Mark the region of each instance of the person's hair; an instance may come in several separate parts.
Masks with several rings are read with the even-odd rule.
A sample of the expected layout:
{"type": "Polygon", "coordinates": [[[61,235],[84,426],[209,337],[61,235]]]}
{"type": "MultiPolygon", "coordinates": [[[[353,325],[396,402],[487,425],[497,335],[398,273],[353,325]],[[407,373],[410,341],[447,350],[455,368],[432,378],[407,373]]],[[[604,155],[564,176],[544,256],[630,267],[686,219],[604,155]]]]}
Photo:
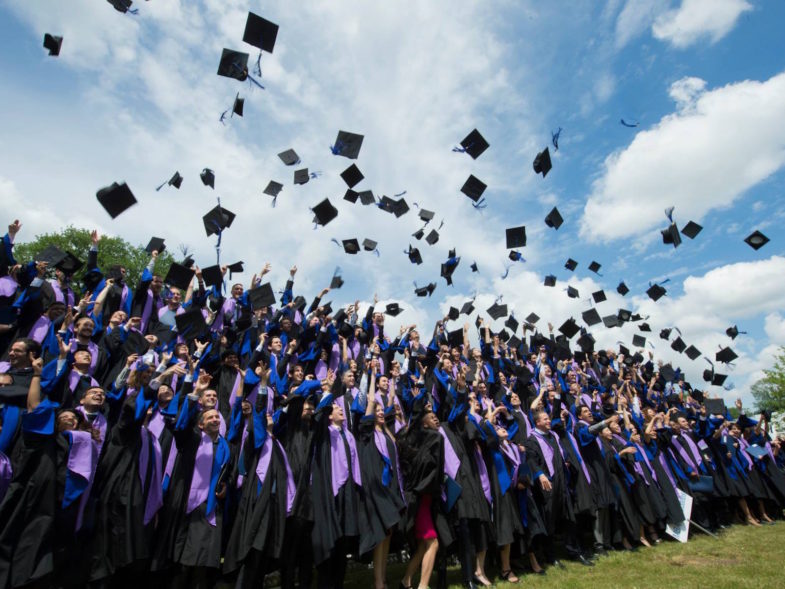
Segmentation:
{"type": "Polygon", "coordinates": [[[533,419],[535,424],[543,417],[541,416],[548,416],[548,412],[541,410],[537,411],[535,411],[533,415],[533,419]]]}
{"type": "Polygon", "coordinates": [[[151,369],[148,365],[142,369],[132,370],[127,380],[127,385],[129,389],[131,388],[138,389],[141,383],[141,375],[151,369]]]}
{"type": "Polygon", "coordinates": [[[217,408],[213,407],[214,408],[210,408],[204,409],[199,412],[198,419],[198,423],[201,424],[204,422],[207,413],[211,411],[217,411],[217,408]]]}
{"type": "Polygon", "coordinates": [[[26,353],[33,352],[34,358],[38,358],[41,356],[42,348],[40,344],[34,339],[24,337],[26,338],[19,338],[13,343],[22,343],[25,347],[26,353]]]}

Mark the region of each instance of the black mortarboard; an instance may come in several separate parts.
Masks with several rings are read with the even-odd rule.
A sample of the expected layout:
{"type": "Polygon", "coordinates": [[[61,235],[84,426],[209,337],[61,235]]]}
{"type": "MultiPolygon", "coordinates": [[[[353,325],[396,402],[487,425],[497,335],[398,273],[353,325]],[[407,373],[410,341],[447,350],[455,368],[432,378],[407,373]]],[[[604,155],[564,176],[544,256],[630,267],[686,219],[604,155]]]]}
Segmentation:
{"type": "Polygon", "coordinates": [[[303,169],[295,170],[293,177],[293,183],[296,185],[302,185],[308,182],[310,178],[308,168],[301,168],[303,169]]]}
{"type": "Polygon", "coordinates": [[[431,211],[424,209],[420,209],[418,215],[421,220],[425,222],[428,222],[434,218],[435,214],[433,211],[431,211]]]}
{"type": "Polygon", "coordinates": [[[473,262],[470,267],[473,273],[474,272],[478,272],[478,266],[476,262],[473,262]]]}
{"type": "Polygon", "coordinates": [[[563,223],[563,219],[561,215],[556,207],[554,207],[545,218],[545,222],[547,226],[558,230],[563,223]]]}
{"type": "Polygon", "coordinates": [[[431,296],[437,286],[436,283],[430,283],[426,286],[422,287],[415,287],[415,294],[420,297],[431,296]]]}
{"type": "Polygon", "coordinates": [[[338,216],[338,211],[330,202],[328,198],[326,198],[316,205],[312,210],[315,216],[315,222],[320,225],[324,226],[334,219],[338,216]]]}
{"type": "Polygon", "coordinates": [[[595,261],[593,261],[589,264],[588,269],[594,273],[598,273],[602,265],[595,261]]]}
{"type": "Polygon", "coordinates": [[[556,283],[556,279],[555,275],[546,275],[544,279],[544,285],[547,287],[554,287],[556,283]]]}
{"type": "Polygon", "coordinates": [[[235,99],[233,105],[233,109],[232,107],[233,114],[237,114],[239,116],[243,117],[244,103],[245,99],[240,97],[238,92],[235,99]]]}
{"type": "Polygon", "coordinates": [[[357,239],[352,238],[350,239],[346,239],[342,241],[343,248],[347,254],[357,254],[360,250],[360,245],[357,239]]]}
{"type": "Polygon", "coordinates": [[[423,260],[418,248],[412,248],[410,244],[407,254],[411,262],[418,265],[422,264],[423,260]]]}
{"type": "Polygon", "coordinates": [[[67,275],[72,275],[82,267],[85,264],[75,256],[69,252],[65,252],[65,258],[59,262],[56,266],[60,270],[67,275]]]}
{"type": "Polygon", "coordinates": [[[350,188],[352,188],[365,178],[364,176],[356,165],[357,164],[352,164],[345,170],[340,174],[342,178],[350,188]]]}
{"type": "Polygon", "coordinates": [[[364,191],[358,192],[358,196],[362,205],[372,205],[376,203],[376,200],[371,190],[364,191]]]}
{"type": "Polygon", "coordinates": [[[451,306],[448,311],[447,316],[450,320],[454,321],[458,319],[460,314],[460,311],[456,308],[451,306]]]}
{"type": "Polygon", "coordinates": [[[569,298],[579,298],[579,291],[575,288],[571,286],[567,286],[567,294],[569,298]]]}
{"type": "Polygon", "coordinates": [[[511,250],[508,254],[508,256],[510,260],[515,261],[523,260],[523,256],[522,255],[519,251],[515,250],[511,250]]]}
{"type": "Polygon", "coordinates": [[[43,47],[49,51],[49,56],[57,56],[59,55],[63,39],[63,36],[56,36],[46,33],[44,36],[43,47]]]}
{"type": "Polygon", "coordinates": [[[213,171],[208,168],[204,168],[200,174],[200,178],[205,186],[209,186],[214,189],[215,176],[213,171]]]}
{"type": "Polygon", "coordinates": [[[593,337],[590,333],[587,332],[583,334],[577,341],[578,344],[584,352],[592,352],[594,348],[595,341],[593,337]]]}
{"type": "Polygon", "coordinates": [[[497,334],[500,340],[500,341],[505,342],[509,340],[510,336],[510,334],[504,329],[503,329],[497,334]]]}
{"type": "Polygon", "coordinates": [[[410,210],[408,204],[403,197],[401,197],[393,202],[392,211],[396,218],[399,218],[405,214],[410,210]]]}
{"type": "Polygon", "coordinates": [[[513,334],[514,335],[511,335],[507,343],[508,343],[508,348],[512,350],[517,350],[522,344],[522,340],[513,334]]]}
{"type": "Polygon", "coordinates": [[[711,382],[713,377],[714,372],[713,369],[705,369],[703,372],[702,376],[704,381],[707,382],[711,382]]]}
{"type": "Polygon", "coordinates": [[[300,162],[300,159],[294,149],[288,149],[278,154],[278,156],[282,161],[285,165],[290,166],[294,165],[300,162]]]}
{"type": "Polygon", "coordinates": [[[526,235],[525,226],[518,226],[520,227],[506,228],[506,247],[509,249],[526,246],[526,235]]]}
{"type": "Polygon", "coordinates": [[[655,283],[647,289],[646,294],[655,302],[667,293],[666,289],[658,284],[655,283]]]}
{"type": "Polygon", "coordinates": [[[606,328],[610,328],[617,327],[620,323],[617,315],[610,315],[602,317],[602,322],[606,328]]]}
{"type": "Polygon", "coordinates": [[[639,330],[643,332],[651,332],[652,330],[648,323],[645,323],[645,322],[638,326],[639,330]]]}
{"type": "Polygon", "coordinates": [[[617,313],[618,318],[621,323],[626,322],[631,320],[631,313],[629,310],[623,309],[619,309],[617,313]]]}
{"type": "Polygon", "coordinates": [[[203,315],[201,309],[197,308],[193,308],[175,316],[177,332],[187,340],[194,338],[202,334],[206,329],[206,323],[203,315]]]}
{"type": "Polygon", "coordinates": [[[677,337],[671,344],[671,348],[675,351],[681,353],[687,348],[687,344],[680,338],[682,337],[677,337]]]}
{"type": "Polygon", "coordinates": [[[261,308],[270,306],[274,304],[276,299],[272,287],[270,283],[264,283],[252,289],[247,292],[248,299],[254,309],[257,310],[261,308]]]}
{"type": "Polygon", "coordinates": [[[163,238],[156,237],[152,237],[149,242],[145,249],[146,252],[152,254],[153,251],[157,251],[160,255],[166,248],[163,238]]]}
{"type": "Polygon", "coordinates": [[[459,329],[448,332],[447,337],[448,345],[451,347],[459,347],[463,345],[464,340],[463,329],[459,329]]]}
{"type": "Polygon", "coordinates": [[[349,202],[354,203],[358,200],[359,193],[351,189],[347,189],[343,199],[349,202]]]}
{"type": "Polygon", "coordinates": [[[37,262],[46,262],[49,267],[54,267],[60,264],[67,257],[67,253],[63,251],[54,245],[49,245],[41,252],[34,257],[37,262]]]}
{"type": "Polygon", "coordinates": [[[755,250],[758,250],[771,240],[758,230],[757,230],[744,239],[745,243],[746,243],[755,250]]]}
{"type": "Polygon", "coordinates": [[[619,344],[619,354],[625,356],[625,362],[626,364],[626,360],[630,355],[630,351],[627,347],[622,344],[619,344]]]}
{"type": "Polygon", "coordinates": [[[678,228],[676,223],[671,223],[667,229],[661,230],[662,239],[664,244],[672,244],[676,249],[681,243],[681,239],[678,228]]]}
{"type": "Polygon", "coordinates": [[[682,228],[681,233],[690,239],[694,239],[698,235],[702,229],[702,226],[692,221],[690,221],[682,228]]]}
{"type": "Polygon", "coordinates": [[[343,286],[344,282],[341,277],[339,273],[339,269],[337,269],[332,278],[329,289],[339,289],[343,286]]]}
{"type": "Polygon", "coordinates": [[[661,339],[668,340],[670,336],[672,329],[670,328],[666,328],[661,330],[659,335],[661,339]]]}
{"type": "Polygon", "coordinates": [[[424,229],[421,228],[411,235],[416,239],[419,240],[424,236],[424,229]]]}
{"type": "Polygon", "coordinates": [[[438,232],[434,229],[429,232],[425,239],[426,241],[429,245],[433,245],[438,242],[439,238],[439,236],[438,232]]]}
{"type": "Polygon", "coordinates": [[[727,375],[725,374],[714,373],[712,377],[711,384],[715,386],[722,386],[727,378],[727,375]]]}
{"type": "Polygon", "coordinates": [[[165,284],[176,287],[184,291],[186,291],[191,283],[195,273],[192,269],[178,263],[172,262],[164,279],[165,284]]]}
{"type": "Polygon", "coordinates": [[[240,273],[244,272],[244,265],[243,267],[244,261],[240,261],[234,263],[227,266],[229,273],[231,281],[233,273],[240,273]]]}
{"type": "Polygon", "coordinates": [[[241,81],[245,81],[248,76],[248,69],[247,65],[249,54],[224,48],[221,57],[217,74],[221,76],[232,78],[241,81]]]}
{"type": "Polygon", "coordinates": [[[715,354],[715,360],[724,363],[729,363],[739,357],[730,347],[725,347],[715,354]]]}
{"type": "Polygon", "coordinates": [[[470,155],[472,159],[476,159],[490,146],[477,129],[475,129],[465,137],[460,143],[466,153],[470,155]]]}
{"type": "Polygon", "coordinates": [[[470,175],[462,187],[461,192],[468,196],[472,201],[477,202],[481,197],[487,186],[487,185],[473,175],[470,175]]]}
{"type": "Polygon", "coordinates": [[[132,192],[125,182],[119,184],[115,182],[112,185],[99,189],[96,194],[97,199],[110,216],[114,219],[137,202],[132,192]]]}
{"type": "Polygon", "coordinates": [[[597,310],[592,308],[582,313],[583,320],[588,326],[592,326],[603,322],[597,310]]]}
{"type": "Polygon", "coordinates": [[[395,317],[403,311],[396,302],[387,304],[385,310],[385,314],[395,317]]]}
{"type": "Polygon", "coordinates": [[[580,328],[572,317],[566,321],[559,327],[559,331],[563,334],[569,339],[575,336],[580,330],[580,328]]]}
{"type": "Polygon", "coordinates": [[[541,173],[544,178],[551,169],[552,167],[550,155],[548,147],[546,147],[542,152],[538,153],[533,162],[533,168],[536,173],[541,173]]]}
{"type": "Polygon", "coordinates": [[[263,192],[265,194],[273,197],[277,197],[283,188],[283,184],[272,180],[270,180],[267,185],[263,192]]]}
{"type": "Polygon", "coordinates": [[[575,270],[578,264],[578,262],[570,258],[565,264],[565,268],[571,271],[575,270]]]}
{"type": "Polygon", "coordinates": [[[500,304],[495,302],[492,306],[487,309],[487,313],[495,320],[506,316],[508,312],[506,304],[500,304]]]}
{"type": "Polygon", "coordinates": [[[225,229],[230,227],[235,217],[235,214],[227,209],[218,205],[203,216],[203,222],[207,236],[219,233],[225,229]]]}
{"type": "Polygon", "coordinates": [[[726,329],[726,334],[733,340],[738,336],[740,332],[739,333],[738,327],[735,325],[726,329]]]}
{"type": "Polygon", "coordinates": [[[357,134],[343,131],[339,131],[336,138],[335,143],[332,148],[333,154],[345,157],[349,159],[357,159],[365,136],[357,134]]]}
{"type": "Polygon", "coordinates": [[[540,317],[534,313],[530,313],[525,319],[528,324],[533,325],[537,323],[539,321],[540,317]]]}
{"type": "Polygon", "coordinates": [[[616,289],[618,293],[624,296],[629,292],[629,289],[624,282],[620,282],[616,289]]]}
{"type": "Polygon", "coordinates": [[[218,286],[222,285],[223,281],[223,274],[219,265],[214,265],[202,269],[202,276],[205,282],[209,286],[218,286]]]}
{"type": "Polygon", "coordinates": [[[474,307],[473,300],[471,301],[465,302],[460,311],[461,314],[470,315],[474,311],[474,307]]]}
{"type": "Polygon", "coordinates": [[[726,409],[724,401],[722,399],[710,398],[706,398],[704,401],[704,405],[709,415],[719,415],[726,416],[726,409]]]}
{"type": "Polygon", "coordinates": [[[279,27],[275,24],[249,11],[243,36],[243,41],[264,51],[272,54],[275,44],[279,27]]]}
{"type": "Polygon", "coordinates": [[[688,357],[690,360],[694,360],[701,356],[701,351],[691,344],[685,351],[685,353],[688,357]]]}
{"type": "Polygon", "coordinates": [[[676,373],[673,368],[670,364],[666,364],[661,366],[659,371],[660,375],[666,382],[670,382],[674,381],[676,377],[676,373]]]}
{"type": "Polygon", "coordinates": [[[519,327],[519,323],[512,314],[511,314],[505,322],[504,325],[508,328],[513,332],[517,331],[518,327],[519,327]]]}
{"type": "Polygon", "coordinates": [[[366,238],[362,241],[362,246],[365,251],[372,251],[376,250],[377,246],[378,245],[376,241],[366,238]]]}
{"type": "Polygon", "coordinates": [[[600,290],[593,293],[592,292],[592,297],[595,303],[599,303],[603,302],[607,300],[607,296],[603,290],[600,290]]]}
{"type": "Polygon", "coordinates": [[[645,347],[646,342],[646,338],[640,335],[636,334],[634,334],[632,339],[632,343],[633,347],[637,347],[641,348],[645,347]]]}
{"type": "Polygon", "coordinates": [[[132,6],[133,0],[107,0],[116,10],[122,13],[127,13],[132,6]]]}

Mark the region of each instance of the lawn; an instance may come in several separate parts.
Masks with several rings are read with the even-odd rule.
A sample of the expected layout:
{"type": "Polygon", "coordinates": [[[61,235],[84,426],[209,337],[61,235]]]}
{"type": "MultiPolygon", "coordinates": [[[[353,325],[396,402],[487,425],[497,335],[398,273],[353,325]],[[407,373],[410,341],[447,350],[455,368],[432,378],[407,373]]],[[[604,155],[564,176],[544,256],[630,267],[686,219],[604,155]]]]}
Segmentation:
{"type": "MultiPolygon", "coordinates": [[[[622,589],[662,587],[672,589],[700,588],[723,589],[785,587],[785,550],[785,521],[760,528],[737,525],[722,533],[717,540],[701,534],[693,536],[687,544],[668,541],[650,549],[642,547],[635,553],[616,552],[599,559],[593,569],[567,562],[565,570],[550,568],[545,576],[518,573],[522,581],[517,585],[499,582],[494,585],[500,589],[519,587],[533,588],[622,589]]],[[[371,571],[356,570],[347,575],[346,589],[367,589],[373,587],[371,571]]],[[[388,580],[390,589],[397,588],[403,565],[390,565],[388,580]]],[[[458,570],[450,569],[451,589],[461,588],[458,570]]],[[[431,585],[435,585],[435,574],[431,585]]]]}

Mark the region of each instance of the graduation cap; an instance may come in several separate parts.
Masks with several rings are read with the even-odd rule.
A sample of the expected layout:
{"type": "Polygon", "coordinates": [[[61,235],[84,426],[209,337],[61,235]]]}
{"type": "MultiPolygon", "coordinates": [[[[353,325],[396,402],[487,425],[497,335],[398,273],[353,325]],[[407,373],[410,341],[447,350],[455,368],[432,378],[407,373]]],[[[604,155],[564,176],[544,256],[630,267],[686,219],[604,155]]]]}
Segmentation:
{"type": "Polygon", "coordinates": [[[340,130],[338,133],[334,144],[331,148],[333,155],[343,156],[349,159],[357,159],[365,136],[340,130]]]}
{"type": "Polygon", "coordinates": [[[230,281],[232,278],[233,273],[242,273],[244,270],[243,261],[239,261],[234,263],[227,266],[229,273],[230,281]]]}
{"type": "Polygon", "coordinates": [[[517,350],[522,344],[522,340],[516,336],[515,335],[511,335],[507,343],[508,344],[508,348],[512,350],[517,350]]]}
{"type": "Polygon", "coordinates": [[[730,347],[725,347],[715,354],[715,360],[724,363],[729,363],[739,357],[730,347]]]}
{"type": "Polygon", "coordinates": [[[452,276],[460,261],[460,258],[456,258],[451,255],[447,262],[441,264],[440,272],[440,276],[444,278],[448,285],[452,285],[452,276]]]}
{"type": "Polygon", "coordinates": [[[631,313],[629,310],[623,309],[619,309],[617,315],[618,318],[620,322],[621,323],[630,321],[631,317],[631,313]]]}
{"type": "Polygon", "coordinates": [[[160,255],[166,248],[163,238],[156,237],[152,237],[149,242],[145,249],[146,252],[152,254],[156,250],[160,255]]]}
{"type": "Polygon", "coordinates": [[[255,288],[251,289],[247,292],[247,297],[253,308],[256,310],[273,305],[276,299],[272,287],[269,283],[264,283],[255,288]]]}
{"type": "Polygon", "coordinates": [[[687,237],[693,239],[699,234],[703,227],[700,225],[692,221],[690,221],[682,228],[681,233],[687,237]]]}
{"type": "Polygon", "coordinates": [[[448,311],[447,316],[450,320],[454,321],[458,319],[460,314],[460,311],[456,308],[451,306],[448,311]]]}
{"type": "Polygon", "coordinates": [[[72,275],[80,269],[85,264],[75,256],[69,252],[65,252],[65,258],[55,265],[57,268],[67,275],[72,275]]]}
{"type": "Polygon", "coordinates": [[[359,193],[351,189],[347,189],[343,199],[349,202],[354,203],[358,200],[359,194],[359,193]]]}
{"type": "Polygon", "coordinates": [[[626,360],[630,355],[630,351],[627,347],[620,343],[619,346],[619,354],[625,356],[625,362],[626,364],[626,360]]]}
{"type": "Polygon", "coordinates": [[[276,181],[270,180],[267,185],[263,192],[265,194],[271,196],[275,198],[279,195],[283,188],[283,184],[276,181]]]}
{"type": "Polygon", "coordinates": [[[233,115],[236,114],[242,117],[244,108],[244,100],[246,99],[240,97],[238,92],[232,107],[233,115]]]}
{"type": "Polygon", "coordinates": [[[567,290],[567,294],[569,298],[579,298],[579,291],[575,288],[571,286],[568,286],[567,290]]]}
{"type": "Polygon", "coordinates": [[[610,315],[602,317],[602,322],[606,328],[611,328],[619,326],[620,322],[617,315],[610,315]]]}
{"type": "Polygon", "coordinates": [[[487,185],[473,175],[470,175],[460,190],[473,201],[478,202],[487,187],[487,185]]]}
{"type": "Polygon", "coordinates": [[[478,267],[476,262],[473,262],[470,267],[472,272],[479,272],[478,267]]]}
{"type": "Polygon", "coordinates": [[[603,302],[607,300],[607,297],[603,290],[600,290],[593,293],[592,292],[592,297],[595,303],[599,303],[603,302]]]}
{"type": "Polygon", "coordinates": [[[108,186],[97,191],[96,196],[99,202],[111,217],[113,219],[138,202],[125,182],[119,184],[115,182],[108,186]]]}
{"type": "Polygon", "coordinates": [[[249,11],[243,35],[243,41],[251,45],[269,53],[273,53],[279,27],[275,24],[249,11]]]}
{"type": "Polygon", "coordinates": [[[636,334],[634,334],[632,339],[632,343],[633,347],[637,347],[641,348],[645,347],[646,342],[646,338],[640,335],[636,334]]]}
{"type": "Polygon", "coordinates": [[[527,324],[534,325],[539,321],[540,317],[534,313],[530,313],[525,319],[527,324]]]}
{"type": "Polygon", "coordinates": [[[360,245],[357,239],[353,238],[349,239],[342,240],[342,244],[344,251],[348,254],[357,254],[360,250],[360,245]]]}
{"type": "Polygon", "coordinates": [[[583,352],[588,353],[592,353],[594,349],[595,339],[590,333],[584,332],[577,341],[583,352]]]}
{"type": "Polygon", "coordinates": [[[424,209],[420,209],[418,214],[419,218],[427,224],[429,222],[434,218],[435,214],[434,212],[424,209]]]}
{"type": "Polygon", "coordinates": [[[570,318],[562,324],[559,328],[559,332],[569,339],[573,337],[580,331],[580,327],[579,327],[574,319],[570,318]]]}
{"type": "Polygon", "coordinates": [[[642,323],[642,324],[638,326],[638,329],[643,332],[651,332],[652,330],[648,323],[642,323]]]}
{"type": "Polygon", "coordinates": [[[282,161],[285,165],[290,166],[294,165],[300,162],[300,159],[294,149],[288,149],[278,154],[278,156],[282,161]]]}
{"type": "Polygon", "coordinates": [[[463,151],[468,154],[474,159],[476,159],[490,146],[477,129],[475,129],[467,135],[460,143],[463,149],[458,151],[463,151]]]}
{"type": "Polygon", "coordinates": [[[390,303],[386,305],[385,314],[395,317],[404,310],[399,307],[398,303],[390,303]]]}
{"type": "Polygon", "coordinates": [[[589,264],[588,269],[591,271],[598,274],[601,267],[601,266],[602,265],[595,261],[593,261],[589,264]]]}
{"type": "Polygon", "coordinates": [[[352,164],[340,174],[341,178],[345,181],[349,188],[352,188],[365,178],[364,176],[356,165],[357,164],[352,164]]]}
{"type": "Polygon", "coordinates": [[[601,317],[596,309],[592,308],[582,313],[582,317],[584,322],[590,327],[597,324],[601,323],[602,321],[601,317]]]}
{"type": "Polygon", "coordinates": [[[44,36],[43,47],[49,51],[49,56],[57,56],[59,55],[63,39],[63,36],[56,36],[46,33],[44,36]]]}
{"type": "Polygon", "coordinates": [[[564,266],[567,270],[573,271],[575,270],[578,264],[578,262],[570,258],[571,259],[568,259],[564,266]]]}
{"type": "Polygon", "coordinates": [[[248,78],[248,69],[247,65],[249,54],[225,48],[223,48],[221,57],[217,73],[218,75],[244,81],[248,78]]]}
{"type": "Polygon", "coordinates": [[[727,378],[727,374],[714,373],[711,380],[711,384],[715,386],[722,386],[727,378]]]}
{"type": "Polygon", "coordinates": [[[403,197],[398,198],[400,199],[394,200],[393,199],[391,212],[393,213],[396,218],[399,218],[405,214],[410,210],[408,204],[403,197]]]}
{"type": "Polygon", "coordinates": [[[418,248],[413,248],[410,244],[407,254],[409,259],[412,263],[417,265],[422,264],[423,260],[418,248]]]}
{"type": "Polygon", "coordinates": [[[179,189],[182,183],[183,178],[179,173],[179,171],[176,171],[169,180],[163,183],[156,188],[156,191],[160,191],[161,188],[166,185],[173,186],[177,189],[179,189]]]}
{"type": "Polygon", "coordinates": [[[665,295],[667,291],[665,288],[658,284],[653,284],[647,289],[646,293],[654,302],[658,301],[661,297],[665,295]]]}
{"type": "Polygon", "coordinates": [[[741,332],[739,331],[737,326],[735,325],[726,329],[725,333],[733,340],[741,333],[747,333],[745,332],[741,332]]]}
{"type": "Polygon", "coordinates": [[[206,331],[207,327],[202,311],[198,308],[193,308],[175,316],[175,322],[178,334],[187,339],[191,339],[200,335],[206,331]]]}
{"type": "Polygon", "coordinates": [[[518,226],[520,227],[506,228],[506,245],[507,249],[511,249],[526,246],[526,235],[525,226],[518,226]]]}
{"type": "Polygon", "coordinates": [[[365,238],[362,243],[363,249],[366,251],[374,251],[377,249],[377,245],[378,245],[376,241],[366,238],[365,238]]]}
{"type": "Polygon", "coordinates": [[[552,167],[550,155],[548,147],[546,147],[542,152],[538,153],[533,162],[533,168],[536,174],[541,174],[545,178],[552,167]]]}
{"type": "Polygon", "coordinates": [[[234,220],[235,214],[227,209],[218,205],[203,216],[203,222],[207,236],[218,234],[225,229],[230,227],[234,220]]]}
{"type": "Polygon", "coordinates": [[[376,200],[374,196],[372,191],[369,190],[365,191],[358,192],[358,196],[362,205],[372,205],[376,203],[376,200]]]}
{"type": "Polygon", "coordinates": [[[340,268],[336,267],[335,271],[330,284],[330,289],[339,289],[343,286],[344,282],[340,274],[340,268]]]}
{"type": "Polygon", "coordinates": [[[422,287],[417,287],[415,283],[415,294],[420,297],[431,296],[437,286],[436,283],[430,283],[426,286],[422,287]]]}
{"type": "Polygon", "coordinates": [[[513,332],[517,331],[518,327],[519,327],[519,323],[512,314],[511,314],[505,322],[504,325],[508,328],[513,332]]]}
{"type": "Polygon", "coordinates": [[[502,317],[507,316],[508,312],[506,304],[499,304],[498,302],[494,302],[492,306],[487,309],[487,313],[491,316],[492,319],[496,320],[502,317]]]}
{"type": "Polygon", "coordinates": [[[465,302],[460,311],[461,314],[470,315],[474,310],[474,302],[475,301],[472,300],[465,302]]]}
{"type": "Polygon", "coordinates": [[[744,239],[745,243],[746,243],[756,251],[762,247],[771,240],[758,230],[757,230],[744,239]]]}
{"type": "Polygon", "coordinates": [[[722,399],[710,398],[706,398],[703,403],[709,415],[719,415],[726,416],[726,407],[724,402],[722,399]]]}
{"type": "Polygon", "coordinates": [[[661,330],[659,335],[661,339],[666,340],[668,340],[670,336],[672,329],[670,328],[666,328],[661,330]]]}
{"type": "Polygon", "coordinates": [[[293,175],[293,181],[295,185],[302,185],[308,182],[310,178],[308,168],[301,168],[303,169],[296,170],[293,175]]]}
{"type": "Polygon", "coordinates": [[[464,340],[463,329],[459,329],[448,332],[447,337],[447,342],[450,347],[459,347],[463,345],[464,340]]]}
{"type": "Polygon", "coordinates": [[[312,208],[312,210],[315,216],[314,222],[320,225],[324,226],[334,219],[338,216],[338,211],[330,202],[328,198],[325,199],[312,208]]]}
{"type": "Polygon", "coordinates": [[[681,243],[681,239],[678,228],[676,223],[671,223],[667,229],[661,230],[663,244],[672,244],[676,249],[681,243]]]}
{"type": "Polygon", "coordinates": [[[424,236],[424,229],[421,228],[411,235],[416,239],[419,240],[424,236]]]}
{"type": "Polygon", "coordinates": [[[508,255],[509,259],[513,261],[524,261],[525,263],[525,260],[520,252],[516,250],[511,250],[508,255]]]}
{"type": "Polygon", "coordinates": [[[547,226],[558,230],[563,223],[563,219],[561,215],[556,207],[554,207],[545,218],[545,222],[547,226]]]}
{"type": "Polygon", "coordinates": [[[164,279],[164,283],[177,288],[183,291],[187,290],[191,283],[195,274],[194,270],[178,263],[173,262],[170,266],[164,279]]]}
{"type": "Polygon", "coordinates": [[[67,258],[67,253],[63,251],[54,245],[49,245],[41,252],[34,257],[37,262],[46,262],[49,267],[55,267],[67,258]]]}
{"type": "Polygon", "coordinates": [[[677,337],[671,344],[671,348],[675,351],[682,354],[687,347],[687,344],[680,338],[682,337],[677,337]]]}
{"type": "Polygon", "coordinates": [[[200,178],[205,186],[209,186],[214,189],[215,176],[213,170],[208,168],[204,168],[200,174],[200,178]]]}
{"type": "Polygon", "coordinates": [[[667,382],[673,382],[676,377],[676,373],[673,368],[670,364],[666,364],[661,366],[659,372],[660,376],[667,382]]]}
{"type": "Polygon", "coordinates": [[[620,282],[616,289],[618,293],[625,297],[628,292],[629,292],[629,289],[624,282],[620,282]]]}
{"type": "Polygon", "coordinates": [[[202,269],[202,276],[205,282],[209,286],[221,286],[223,283],[223,273],[219,265],[214,265],[202,269]]]}
{"type": "Polygon", "coordinates": [[[438,232],[434,229],[429,232],[425,239],[426,241],[429,245],[433,245],[438,242],[439,238],[439,236],[438,232]]]}
{"type": "Polygon", "coordinates": [[[546,275],[544,279],[544,285],[547,287],[554,287],[556,283],[556,277],[553,275],[546,275]]]}
{"type": "Polygon", "coordinates": [[[695,345],[690,345],[685,351],[685,353],[690,360],[695,360],[699,357],[701,356],[701,351],[694,346],[695,345]]]}

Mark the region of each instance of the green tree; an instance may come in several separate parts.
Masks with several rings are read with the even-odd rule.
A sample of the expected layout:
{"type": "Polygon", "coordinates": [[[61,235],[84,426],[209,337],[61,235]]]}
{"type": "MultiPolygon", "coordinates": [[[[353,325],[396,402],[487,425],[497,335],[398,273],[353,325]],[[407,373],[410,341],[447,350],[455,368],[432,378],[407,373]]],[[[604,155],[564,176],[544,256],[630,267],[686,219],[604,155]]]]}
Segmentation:
{"type": "Polygon", "coordinates": [[[782,346],[775,357],[774,366],[770,369],[764,371],[765,376],[754,384],[751,388],[751,392],[757,403],[757,410],[780,411],[785,410],[785,346],[782,346]]]}
{"type": "MultiPolygon", "coordinates": [[[[87,255],[92,243],[90,230],[69,226],[60,232],[38,235],[30,242],[20,242],[24,229],[18,234],[14,248],[14,256],[20,264],[32,260],[48,246],[54,245],[64,251],[71,253],[86,263],[74,276],[75,281],[80,281],[86,270],[87,255]]],[[[98,266],[104,273],[111,265],[120,264],[126,268],[126,283],[132,287],[136,285],[151,256],[144,250],[144,246],[134,246],[119,237],[101,236],[98,245],[98,266]]],[[[167,250],[158,256],[154,269],[155,273],[164,276],[174,259],[167,250]]]]}

